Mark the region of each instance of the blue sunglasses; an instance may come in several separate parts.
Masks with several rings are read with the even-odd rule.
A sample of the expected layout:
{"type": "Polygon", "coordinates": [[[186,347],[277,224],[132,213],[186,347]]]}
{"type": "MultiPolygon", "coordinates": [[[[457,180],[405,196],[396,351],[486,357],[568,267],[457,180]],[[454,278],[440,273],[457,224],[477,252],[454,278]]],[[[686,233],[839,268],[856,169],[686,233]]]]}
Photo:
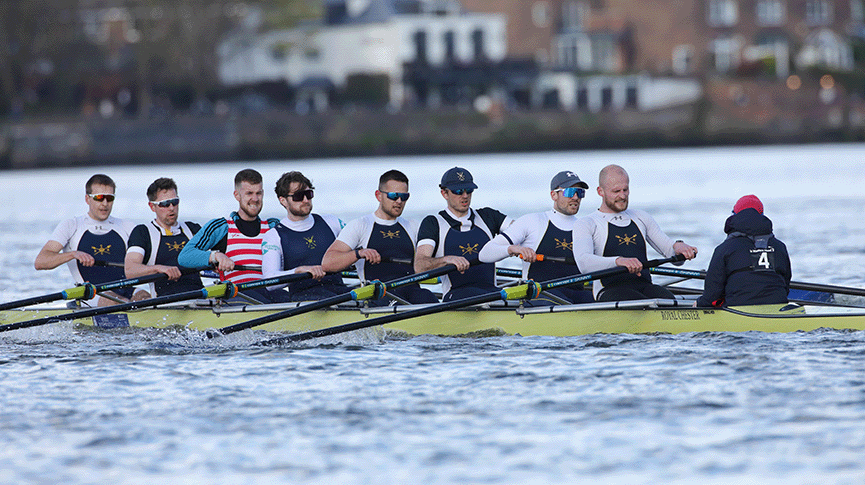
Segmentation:
{"type": "Polygon", "coordinates": [[[463,193],[468,194],[472,194],[474,190],[475,189],[468,188],[470,189],[448,189],[452,194],[457,195],[463,195],[463,193]]]}
{"type": "Polygon", "coordinates": [[[409,193],[395,192],[387,192],[385,193],[387,197],[387,198],[393,201],[398,201],[396,200],[400,199],[403,201],[407,201],[409,199],[410,195],[409,193]]]}
{"type": "Polygon", "coordinates": [[[581,199],[585,197],[586,193],[586,189],[581,188],[577,187],[569,187],[567,188],[562,188],[555,190],[561,192],[564,197],[569,198],[576,196],[581,199]]]}

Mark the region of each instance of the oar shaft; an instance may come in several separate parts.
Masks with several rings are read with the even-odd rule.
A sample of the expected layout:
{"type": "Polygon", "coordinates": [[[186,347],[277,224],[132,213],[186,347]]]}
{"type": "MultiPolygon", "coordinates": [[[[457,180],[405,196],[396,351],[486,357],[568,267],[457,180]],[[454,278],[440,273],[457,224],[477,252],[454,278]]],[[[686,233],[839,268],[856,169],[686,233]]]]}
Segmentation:
{"type": "MultiPolygon", "coordinates": [[[[32,305],[66,299],[75,299],[88,298],[93,294],[125,287],[132,286],[154,282],[169,278],[165,273],[155,273],[154,274],[97,284],[86,284],[67,289],[60,292],[9,302],[4,304],[0,304],[0,311],[2,311],[32,305]]],[[[181,270],[182,274],[186,274],[195,273],[201,270],[200,268],[185,268],[181,270]]]]}
{"type": "MultiPolygon", "coordinates": [[[[197,290],[135,302],[129,302],[111,306],[99,307],[81,310],[65,314],[12,323],[0,326],[0,332],[32,327],[63,321],[85,318],[106,314],[142,308],[197,298],[206,298],[208,288],[215,288],[213,287],[208,287],[201,290],[197,290]]],[[[224,284],[215,286],[227,286],[224,284]]]]}
{"type": "Polygon", "coordinates": [[[490,293],[420,308],[399,313],[391,314],[371,319],[318,330],[280,337],[263,343],[268,344],[304,341],[312,339],[361,329],[385,324],[405,319],[423,316],[453,309],[496,301],[502,298],[502,293],[490,293]]]}
{"type": "MultiPolygon", "coordinates": [[[[501,299],[516,299],[525,298],[531,290],[536,289],[541,290],[576,284],[622,273],[627,272],[625,267],[616,267],[572,277],[562,278],[542,283],[536,283],[532,282],[514,287],[503,289],[499,292],[494,292],[428,306],[421,308],[342,325],[280,337],[262,343],[266,345],[302,341],[371,327],[411,318],[417,317],[494,301],[501,299]]],[[[684,261],[684,257],[680,254],[670,258],[651,260],[643,265],[647,268],[670,262],[684,261]]]]}
{"type": "Polygon", "coordinates": [[[38,296],[10,302],[2,304],[0,304],[0,311],[2,311],[43,303],[64,299],[65,292],[59,292],[50,294],[38,296]]]}
{"type": "MultiPolygon", "coordinates": [[[[795,289],[809,291],[816,291],[830,293],[844,294],[858,296],[865,296],[865,289],[861,288],[847,287],[794,281],[790,281],[790,288],[795,289]]],[[[701,279],[705,279],[706,275],[706,271],[702,270],[691,270],[676,268],[657,267],[650,270],[654,273],[662,275],[687,277],[701,279]]]]}
{"type": "Polygon", "coordinates": [[[0,332],[43,325],[55,322],[85,318],[106,314],[150,307],[199,298],[222,298],[233,288],[237,292],[260,287],[293,282],[311,277],[311,273],[301,273],[270,278],[237,284],[223,283],[185,292],[132,302],[128,302],[111,306],[91,308],[60,315],[0,325],[0,332]]]}

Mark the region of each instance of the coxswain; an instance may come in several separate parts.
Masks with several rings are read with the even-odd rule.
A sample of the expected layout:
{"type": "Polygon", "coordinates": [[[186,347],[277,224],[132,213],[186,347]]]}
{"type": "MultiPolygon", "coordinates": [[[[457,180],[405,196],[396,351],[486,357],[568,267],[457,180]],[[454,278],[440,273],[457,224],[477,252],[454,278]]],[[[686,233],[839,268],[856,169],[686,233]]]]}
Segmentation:
{"type": "Polygon", "coordinates": [[[727,239],[715,249],[706,274],[703,293],[696,301],[696,306],[730,306],[787,303],[792,271],[788,252],[784,243],[775,237],[771,220],[763,214],[764,209],[761,200],[753,195],[746,195],[739,199],[733,207],[733,214],[726,219],[724,231],[727,235],[727,239]]]}

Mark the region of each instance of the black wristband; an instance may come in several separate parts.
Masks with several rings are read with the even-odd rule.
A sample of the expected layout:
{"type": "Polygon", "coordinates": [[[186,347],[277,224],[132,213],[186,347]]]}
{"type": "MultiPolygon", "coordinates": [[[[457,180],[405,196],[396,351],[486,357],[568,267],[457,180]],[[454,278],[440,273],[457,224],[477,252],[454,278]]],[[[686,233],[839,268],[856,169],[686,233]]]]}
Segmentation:
{"type": "Polygon", "coordinates": [[[361,259],[362,259],[360,254],[359,253],[359,249],[355,249],[355,255],[358,260],[361,259]]]}

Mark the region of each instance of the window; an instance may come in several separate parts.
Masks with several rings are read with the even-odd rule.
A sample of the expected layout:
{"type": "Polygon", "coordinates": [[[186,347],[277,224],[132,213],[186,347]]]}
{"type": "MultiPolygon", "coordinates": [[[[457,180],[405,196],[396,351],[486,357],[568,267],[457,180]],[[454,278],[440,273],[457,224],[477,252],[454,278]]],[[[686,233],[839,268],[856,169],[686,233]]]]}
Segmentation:
{"type": "Polygon", "coordinates": [[[739,51],[740,47],[738,42],[734,39],[730,38],[717,38],[712,43],[712,48],[715,59],[715,69],[719,72],[727,72],[737,68],[739,64],[739,51]]]}
{"type": "Polygon", "coordinates": [[[833,11],[832,4],[827,0],[807,0],[805,7],[805,20],[808,25],[826,25],[832,23],[833,11]]]}
{"type": "Polygon", "coordinates": [[[482,61],[486,59],[484,47],[484,32],[479,29],[473,31],[472,36],[472,40],[474,57],[475,61],[482,61]]]}
{"type": "Polygon", "coordinates": [[[427,53],[427,39],[426,32],[422,31],[418,31],[414,34],[413,39],[415,46],[415,60],[419,63],[423,64],[427,63],[428,58],[427,53]]]}
{"type": "Polygon", "coordinates": [[[449,64],[453,64],[456,60],[455,45],[455,35],[453,31],[448,31],[444,34],[443,38],[445,50],[445,62],[449,64]]]}
{"type": "Polygon", "coordinates": [[[681,75],[693,73],[694,67],[694,47],[691,45],[678,45],[673,49],[672,60],[672,66],[674,73],[681,75]]]}
{"type": "Polygon", "coordinates": [[[851,17],[851,21],[856,24],[862,24],[865,19],[865,9],[863,9],[863,0],[850,0],[851,17]]]}
{"type": "Polygon", "coordinates": [[[558,60],[561,66],[564,67],[573,69],[578,66],[578,55],[579,51],[578,46],[578,39],[573,35],[564,35],[559,38],[558,60]]]}
{"type": "Polygon", "coordinates": [[[562,3],[562,28],[564,32],[575,31],[579,31],[583,30],[585,11],[587,6],[584,1],[568,0],[562,3]]]}
{"type": "Polygon", "coordinates": [[[774,26],[783,25],[786,19],[785,4],[780,0],[758,0],[756,7],[757,20],[759,25],[766,26],[774,26]]]}
{"type": "Polygon", "coordinates": [[[708,24],[713,27],[729,27],[735,25],[738,20],[738,7],[735,0],[710,0],[708,7],[708,24]]]}
{"type": "Polygon", "coordinates": [[[616,50],[614,40],[609,37],[600,37],[592,40],[592,66],[595,70],[605,72],[616,71],[616,50]]]}
{"type": "Polygon", "coordinates": [[[277,62],[284,62],[287,58],[289,54],[291,47],[288,43],[276,43],[271,46],[270,51],[272,59],[277,62]]]}
{"type": "Polygon", "coordinates": [[[531,12],[533,22],[536,27],[541,28],[547,27],[549,23],[549,2],[545,0],[543,1],[538,1],[533,4],[531,12]]]}

